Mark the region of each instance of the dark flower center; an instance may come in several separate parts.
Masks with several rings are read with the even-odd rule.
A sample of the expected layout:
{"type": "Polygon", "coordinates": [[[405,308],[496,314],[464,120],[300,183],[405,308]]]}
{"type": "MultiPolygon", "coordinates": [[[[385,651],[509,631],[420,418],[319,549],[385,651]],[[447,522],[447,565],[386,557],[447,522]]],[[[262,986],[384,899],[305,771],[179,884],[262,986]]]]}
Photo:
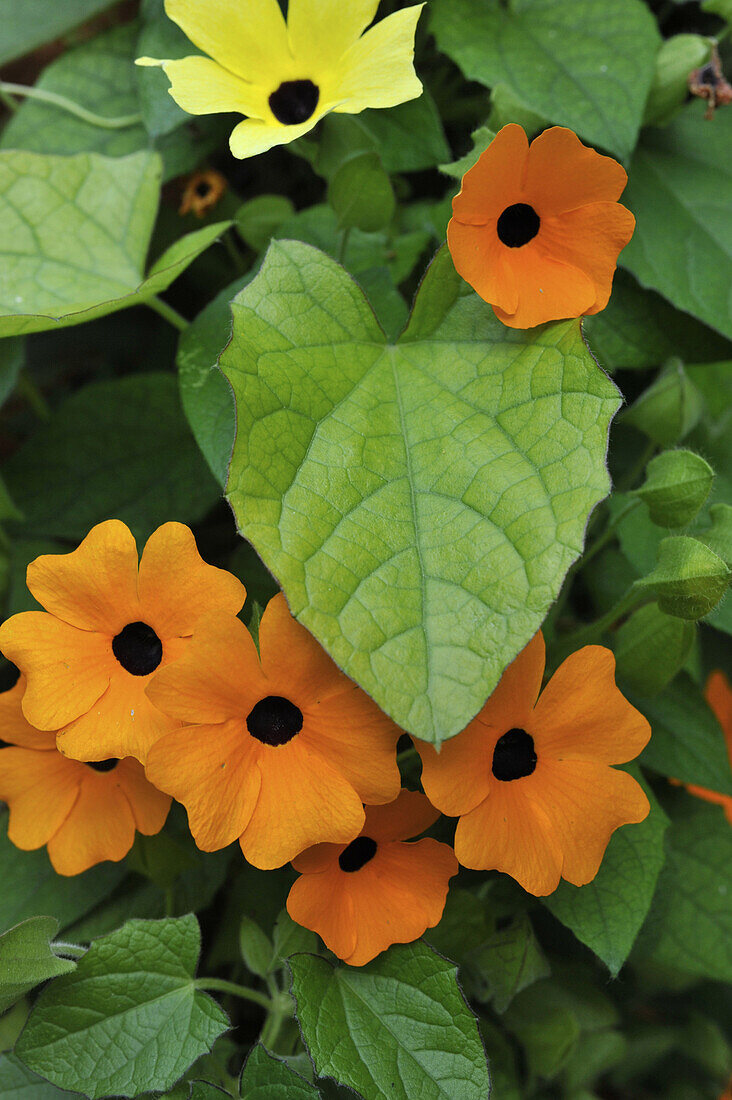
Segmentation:
{"type": "Polygon", "coordinates": [[[105,760],[86,762],[87,766],[98,772],[108,772],[113,770],[120,762],[120,760],[116,758],[110,758],[105,760]]]}
{"type": "Polygon", "coordinates": [[[204,199],[208,197],[212,189],[211,183],[207,180],[202,180],[195,185],[195,193],[199,198],[204,199]]]}
{"type": "Polygon", "coordinates": [[[540,219],[532,206],[524,203],[517,203],[506,208],[498,219],[497,228],[498,237],[503,244],[512,248],[521,247],[533,239],[538,233],[540,226],[540,219]]]}
{"type": "Polygon", "coordinates": [[[144,622],[137,621],[126,625],[121,632],[114,637],[112,644],[114,656],[126,671],[136,676],[146,676],[153,672],[161,662],[163,654],[162,643],[153,629],[144,622]]]}
{"type": "Polygon", "coordinates": [[[500,737],[494,749],[492,765],[492,772],[495,778],[501,781],[511,781],[531,775],[535,769],[537,761],[533,738],[525,730],[518,728],[513,728],[500,737]]]}
{"type": "Polygon", "coordinates": [[[257,702],[247,717],[246,722],[249,733],[261,742],[270,746],[280,746],[286,744],[303,728],[303,715],[299,708],[287,699],[279,696],[269,696],[257,702]]]}
{"type": "Polygon", "coordinates": [[[8,747],[11,747],[11,743],[8,742],[1,739],[0,740],[0,749],[8,747]]]}
{"type": "Polygon", "coordinates": [[[346,847],[339,857],[338,861],[341,870],[345,872],[355,872],[359,870],[375,856],[377,849],[377,842],[367,836],[359,836],[346,847]]]}
{"type": "Polygon", "coordinates": [[[308,79],[284,81],[269,97],[269,106],[276,119],[284,125],[296,125],[304,122],[312,116],[317,106],[319,99],[319,87],[308,79]]]}

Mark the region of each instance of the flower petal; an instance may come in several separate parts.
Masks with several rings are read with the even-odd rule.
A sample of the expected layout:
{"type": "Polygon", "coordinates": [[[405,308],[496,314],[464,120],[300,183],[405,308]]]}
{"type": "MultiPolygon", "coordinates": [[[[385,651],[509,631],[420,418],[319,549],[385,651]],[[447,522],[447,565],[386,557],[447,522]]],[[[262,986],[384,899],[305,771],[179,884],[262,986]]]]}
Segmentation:
{"type": "Polygon", "coordinates": [[[307,629],[292,616],[283,593],[279,593],[267,603],[260,623],[259,640],[262,668],[273,693],[279,691],[302,707],[312,700],[320,705],[326,699],[354,686],[307,629]]]}
{"type": "Polygon", "coordinates": [[[292,859],[309,846],[323,842],[349,842],[359,834],[365,819],[361,801],[352,786],[318,754],[312,751],[297,737],[286,745],[277,747],[262,746],[257,762],[261,777],[261,790],[249,823],[242,831],[240,842],[245,858],[256,867],[267,869],[278,867],[292,859]]]}
{"type": "Polygon", "coordinates": [[[458,274],[469,283],[483,300],[510,313],[517,309],[519,298],[518,286],[507,250],[498,239],[495,220],[481,225],[465,224],[453,216],[448,225],[447,238],[451,255],[458,274]]]}
{"type": "Polygon", "coordinates": [[[207,0],[165,0],[165,11],[195,45],[232,72],[248,81],[276,88],[289,75],[278,75],[278,71],[291,63],[285,22],[277,0],[207,0]]]}
{"type": "MultiPolygon", "coordinates": [[[[532,784],[530,796],[535,807],[546,815],[561,847],[563,857],[562,876],[576,886],[586,885],[596,875],[613,831],[621,825],[640,822],[647,817],[650,807],[647,797],[639,784],[628,774],[605,765],[584,760],[543,762],[540,781],[532,784]]],[[[533,775],[539,778],[539,768],[533,775]]]]}
{"type": "Polygon", "coordinates": [[[291,861],[294,869],[299,872],[311,874],[323,872],[333,865],[346,846],[342,844],[321,843],[312,846],[299,854],[291,861]]]}
{"type": "Polygon", "coordinates": [[[155,835],[160,831],[165,823],[171,804],[171,796],[159,791],[147,780],[143,766],[136,759],[129,758],[121,760],[114,771],[121,789],[129,802],[137,831],[146,835],[155,835]]]}
{"type": "Polygon", "coordinates": [[[106,692],[83,714],[60,730],[57,735],[57,746],[64,755],[74,759],[95,761],[113,757],[121,759],[132,755],[143,762],[151,746],[163,735],[176,727],[177,721],[156,708],[144,692],[148,677],[136,677],[119,668],[112,675],[106,692]]]}
{"type": "Polygon", "coordinates": [[[522,188],[529,148],[528,140],[521,126],[511,123],[502,128],[472,168],[464,175],[460,191],[453,201],[453,212],[455,220],[463,224],[481,226],[495,221],[507,207],[522,200],[522,188]]]}
{"type": "Polygon", "coordinates": [[[317,110],[310,119],[299,125],[282,125],[256,119],[247,119],[239,123],[231,133],[229,141],[231,153],[235,158],[244,159],[263,153],[276,146],[286,144],[308,133],[326,112],[317,110]]]}
{"type": "Polygon", "coordinates": [[[731,763],[732,763],[732,688],[725,674],[720,670],[714,670],[709,676],[704,690],[705,697],[721,726],[724,732],[731,763]]]}
{"type": "Polygon", "coordinates": [[[239,619],[223,612],[211,612],[199,620],[182,658],[154,673],[147,687],[147,695],[154,705],[166,714],[190,723],[218,723],[238,715],[244,720],[258,699],[271,694],[261,672],[257,651],[249,631],[239,619]]]}
{"type": "Polygon", "coordinates": [[[29,724],[22,711],[22,701],[26,686],[25,677],[21,675],[15,685],[10,689],[0,694],[0,741],[5,741],[13,745],[43,751],[56,750],[56,736],[54,731],[39,731],[29,724]]]}
{"type": "Polygon", "coordinates": [[[474,721],[478,721],[498,732],[498,736],[515,727],[523,728],[530,720],[531,713],[540,691],[546,662],[543,634],[539,630],[530,641],[505,670],[499,683],[474,721]]]}
{"type": "Polygon", "coordinates": [[[146,765],[146,777],[158,789],[173,795],[187,810],[190,829],[199,848],[205,851],[218,850],[233,842],[247,826],[259,795],[260,774],[256,764],[257,749],[238,718],[215,725],[202,725],[183,728],[161,738],[149,752],[146,765]]]}
{"type": "Polygon", "coordinates": [[[296,880],[289,893],[286,904],[289,915],[297,923],[317,933],[328,947],[340,958],[346,958],[354,951],[356,944],[356,926],[354,908],[349,891],[343,888],[343,875],[336,863],[328,872],[316,875],[304,874],[296,880]]]}
{"type": "Polygon", "coordinates": [[[546,896],[556,889],[561,875],[563,855],[559,840],[543,810],[535,805],[523,779],[510,783],[494,784],[490,796],[458,822],[455,837],[455,854],[462,865],[471,869],[498,870],[510,875],[529,892],[537,896],[546,896]]]}
{"type": "Polygon", "coordinates": [[[26,678],[27,684],[22,703],[24,715],[32,725],[41,730],[58,729],[87,711],[106,690],[117,663],[111,651],[111,637],[78,629],[45,612],[25,612],[13,616],[0,626],[0,650],[18,666],[26,678]]]}
{"type": "MultiPolygon", "coordinates": [[[[225,112],[234,112],[261,119],[270,117],[268,102],[268,93],[260,84],[247,82],[209,58],[198,55],[175,60],[164,60],[159,63],[171,82],[169,94],[182,109],[190,114],[197,115],[225,112]]],[[[147,59],[139,59],[147,63],[147,59]]]]}
{"type": "Polygon", "coordinates": [[[287,18],[288,39],[293,57],[316,70],[320,68],[330,68],[359,37],[374,18],[380,0],[350,0],[344,5],[341,0],[289,0],[287,18]]]}
{"type": "Polygon", "coordinates": [[[160,638],[191,635],[196,623],[204,613],[219,610],[236,616],[243,606],[246,596],[246,589],[233,574],[205,563],[200,557],[193,534],[189,528],[181,523],[169,522],[159,527],[150,537],[144,549],[140,562],[138,588],[141,610],[145,622],[153,628],[160,638]]]}
{"type": "Polygon", "coordinates": [[[722,806],[724,810],[727,820],[732,824],[732,796],[725,795],[694,785],[685,785],[685,789],[691,794],[708,802],[722,806]]]}
{"type": "Polygon", "coordinates": [[[541,218],[577,208],[590,203],[616,202],[627,184],[627,174],[618,162],[584,145],[573,131],[562,127],[550,127],[534,139],[529,148],[522,199],[534,207],[541,218]]]}
{"type": "Polygon", "coordinates": [[[134,841],[135,827],[129,803],[115,777],[116,771],[101,773],[85,768],[86,774],[81,783],[78,797],[70,813],[61,827],[48,843],[48,853],[55,870],[62,875],[76,875],[105,860],[118,862],[128,853],[134,841]]]}
{"type": "Polygon", "coordinates": [[[543,692],[534,710],[531,730],[539,755],[563,761],[580,759],[605,764],[620,764],[635,758],[647,744],[651,734],[649,722],[624,697],[614,683],[615,659],[611,650],[600,646],[586,646],[574,653],[563,662],[543,692]]]}
{"type": "Polygon", "coordinates": [[[426,796],[420,792],[402,789],[396,799],[387,805],[373,806],[366,806],[366,818],[363,830],[364,834],[379,842],[405,841],[422,833],[440,817],[439,811],[433,807],[426,796]]]}
{"type": "Polygon", "coordinates": [[[396,12],[386,17],[369,30],[344,53],[336,69],[331,94],[341,103],[333,109],[337,112],[358,113],[367,108],[388,108],[420,96],[423,89],[413,67],[415,30],[423,5],[419,4],[396,12]]]}
{"type": "Polygon", "coordinates": [[[585,273],[592,280],[595,290],[595,302],[583,312],[593,314],[605,308],[609,299],[619,253],[630,242],[635,226],[635,218],[625,207],[617,203],[594,203],[556,216],[541,219],[541,239],[542,249],[585,273]]]}
{"type": "Polygon", "coordinates": [[[535,239],[523,247],[512,249],[510,260],[519,289],[519,299],[517,309],[509,314],[494,304],[494,311],[501,322],[511,328],[530,328],[549,321],[582,316],[592,307],[596,299],[596,289],[591,279],[582,271],[555,258],[541,243],[541,229],[535,239]]]}
{"type": "Polygon", "coordinates": [[[49,842],[68,817],[77,798],[85,765],[65,760],[59,753],[9,747],[0,750],[0,800],[7,802],[10,810],[8,835],[13,844],[24,850],[36,849],[49,842]]]}
{"type": "Polygon", "coordinates": [[[138,554],[135,539],[125,524],[118,520],[109,520],[95,526],[74,552],[57,555],[42,555],[29,564],[27,571],[28,588],[43,607],[63,621],[82,629],[115,635],[128,623],[139,619],[137,593],[138,554]]]}
{"type": "Polygon", "coordinates": [[[474,720],[468,727],[455,737],[443,743],[438,753],[432,744],[412,739],[422,761],[422,785],[431,803],[447,816],[458,816],[474,809],[486,798],[490,789],[490,773],[493,751],[497,738],[496,734],[474,720]]]}

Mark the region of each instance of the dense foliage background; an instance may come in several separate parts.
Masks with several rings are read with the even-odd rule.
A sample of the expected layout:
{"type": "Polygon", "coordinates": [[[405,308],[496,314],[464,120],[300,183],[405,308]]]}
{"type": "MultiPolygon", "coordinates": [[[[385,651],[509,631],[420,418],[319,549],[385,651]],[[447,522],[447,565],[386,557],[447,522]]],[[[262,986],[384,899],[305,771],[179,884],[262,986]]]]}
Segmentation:
{"type": "MultiPolygon", "coordinates": [[[[253,630],[276,585],[252,546],[236,532],[247,527],[247,472],[265,464],[282,494],[292,490],[289,465],[276,451],[244,452],[244,432],[256,438],[256,407],[246,376],[263,310],[274,329],[300,310],[302,347],[310,347],[324,320],[308,311],[326,286],[331,314],[351,310],[356,290],[335,259],[366,293],[391,346],[406,324],[414,295],[441,244],[460,178],[501,125],[518,121],[530,136],[556,123],[625,164],[630,180],[622,200],[638,218],[634,239],[621,255],[610,305],[582,325],[587,345],[625,398],[609,432],[612,493],[593,511],[580,560],[586,514],[605,494],[605,428],[616,404],[603,375],[592,416],[580,391],[563,411],[581,425],[592,462],[582,492],[567,498],[560,478],[552,504],[564,546],[529,593],[537,622],[551,603],[545,627],[551,666],[584,641],[614,648],[620,687],[650,721],[654,735],[634,771],[652,800],[650,817],[615,834],[596,880],[536,900],[504,875],[460,871],[441,923],[415,944],[395,947],[362,969],[344,967],[282,911],[293,871],[257,871],[233,848],[204,855],[191,842],[180,806],[158,837],[139,837],[129,857],[66,880],[53,872],[45,852],[20,852],[0,833],[0,933],[0,995],[0,1100],[54,1100],[68,1094],[302,1100],[345,1096],[471,1100],[488,1095],[487,1054],[495,1100],[717,1100],[732,1072],[732,831],[721,807],[695,798],[669,778],[732,796],[732,775],[721,730],[702,693],[711,669],[732,670],[732,602],[721,600],[732,563],[732,219],[732,109],[689,96],[688,76],[709,63],[716,40],[723,66],[729,55],[730,0],[429,0],[418,29],[416,66],[425,94],[395,109],[326,117],[307,137],[251,160],[235,161],[226,146],[234,118],[186,115],[169,97],[164,73],[132,65],[139,55],[183,57],[189,46],[157,0],[0,0],[1,79],[53,93],[122,124],[104,128],[45,101],[4,92],[0,152],[0,598],[5,616],[36,607],[25,585],[26,565],[40,554],[70,551],[102,519],[121,518],[142,542],[167,519],[192,525],[203,559],[233,571],[249,590],[243,617],[253,630]],[[710,494],[677,513],[683,469],[645,484],[648,461],[678,447],[701,455],[716,473],[710,494]],[[219,172],[226,189],[201,214],[179,212],[192,172],[219,172]],[[275,999],[275,1014],[218,989],[218,1005],[205,992],[221,980],[257,984],[275,999]],[[62,944],[93,944],[75,966],[62,944]],[[23,975],[2,968],[20,954],[28,961],[23,975]]],[[[415,715],[396,678],[367,672],[365,636],[337,658],[397,721],[429,739],[461,729],[485,699],[527,629],[499,605],[507,639],[494,667],[480,669],[463,693],[430,694],[439,721],[415,715]]],[[[461,293],[441,269],[444,252],[428,274],[403,361],[439,362],[429,338],[461,293]]],[[[316,554],[305,573],[279,557],[264,524],[250,535],[300,611],[324,576],[316,554]]],[[[346,550],[357,582],[373,568],[354,534],[346,550]]],[[[333,654],[339,646],[332,622],[305,622],[333,654]]],[[[530,370],[536,332],[528,331],[517,354],[530,370]]],[[[593,366],[579,339],[561,354],[593,366]]],[[[393,612],[408,620],[413,610],[397,596],[393,612]]],[[[409,757],[404,779],[414,786],[419,766],[409,757]]],[[[295,383],[309,385],[306,356],[295,383]]],[[[385,0],[380,15],[408,5],[385,0]]],[[[445,818],[434,835],[451,839],[445,818]]]]}

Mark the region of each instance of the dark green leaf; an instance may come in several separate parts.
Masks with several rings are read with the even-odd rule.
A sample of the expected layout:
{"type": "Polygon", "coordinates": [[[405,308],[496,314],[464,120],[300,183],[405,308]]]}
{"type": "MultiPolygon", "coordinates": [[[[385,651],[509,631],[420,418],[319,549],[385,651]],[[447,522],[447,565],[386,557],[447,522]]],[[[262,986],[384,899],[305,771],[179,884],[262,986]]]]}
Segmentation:
{"type": "Polygon", "coordinates": [[[663,371],[622,416],[623,423],[630,424],[660,446],[671,446],[687,436],[699,421],[703,411],[704,401],[698,389],[688,376],[680,359],[673,357],[665,366],[663,371]]]}
{"type": "Polygon", "coordinates": [[[578,1038],[581,1029],[576,1013],[556,1000],[552,986],[547,980],[536,984],[516,997],[503,1018],[505,1026],[516,1035],[522,1044],[530,1072],[544,1078],[553,1078],[566,1062],[578,1038]]]}
{"type": "Polygon", "coordinates": [[[299,925],[292,920],[284,908],[277,918],[273,932],[274,952],[275,958],[282,963],[292,955],[296,953],[304,953],[317,954],[319,949],[319,939],[315,933],[299,925]]]}
{"type": "Polygon", "coordinates": [[[248,1100],[319,1100],[319,1093],[315,1087],[288,1067],[284,1062],[267,1052],[262,1045],[256,1044],[250,1053],[241,1075],[240,1086],[241,1095],[248,1100]]]}
{"type": "Polygon", "coordinates": [[[17,337],[12,337],[0,341],[0,407],[4,403],[14,389],[25,359],[25,352],[24,341],[17,337]]]}
{"type": "Polygon", "coordinates": [[[169,520],[196,522],[219,498],[217,486],[204,467],[181,411],[174,377],[160,373],[147,373],[88,385],[71,396],[55,415],[13,455],[4,470],[10,490],[24,503],[25,533],[35,536],[82,539],[94,524],[113,516],[126,522],[139,538],[147,537],[159,524],[169,520]]]}
{"type": "Polygon", "coordinates": [[[419,942],[393,948],[362,968],[335,966],[311,955],[295,955],[290,961],[299,1022],[318,1075],[329,1076],[374,1100],[485,1100],[490,1090],[488,1070],[475,1019],[462,997],[455,978],[455,967],[419,942]]]}
{"type": "Polygon", "coordinates": [[[528,914],[520,913],[507,923],[500,922],[470,954],[468,968],[471,995],[484,1002],[490,1001],[496,1012],[503,1013],[515,996],[534,982],[549,975],[550,967],[537,941],[528,914]]]}
{"type": "MultiPolygon", "coordinates": [[[[144,126],[148,133],[154,137],[169,133],[191,118],[169,95],[170,81],[161,68],[136,66],[133,75],[139,95],[139,102],[144,126]]],[[[152,17],[146,18],[146,8],[142,10],[143,24],[135,45],[135,57],[147,56],[172,60],[200,53],[179,27],[164,13],[163,5],[155,6],[152,17]]]]}
{"type": "Polygon", "coordinates": [[[732,112],[718,111],[711,123],[702,118],[706,104],[697,101],[687,106],[668,127],[646,130],[629,169],[629,182],[623,201],[636,214],[637,224],[633,238],[621,255],[621,261],[643,285],[654,288],[676,305],[726,336],[732,338],[732,313],[729,306],[732,283],[732,221],[729,217],[726,197],[732,185],[732,112]]]}
{"type": "Polygon", "coordinates": [[[69,1100],[69,1092],[61,1090],[39,1077],[24,1066],[14,1054],[2,1054],[0,1058],[0,1100],[69,1100]]]}
{"type": "Polygon", "coordinates": [[[60,958],[52,951],[51,942],[58,929],[58,921],[53,917],[36,916],[29,919],[0,935],[0,1013],[2,1013],[26,993],[42,982],[74,970],[77,964],[69,959],[60,958]]]}
{"type": "Polygon", "coordinates": [[[245,914],[242,918],[239,927],[239,935],[240,953],[245,965],[250,972],[261,977],[266,977],[272,968],[274,957],[274,950],[272,942],[266,934],[254,920],[245,914]]]}
{"type": "Polygon", "coordinates": [[[694,624],[663,613],[654,602],[635,611],[616,631],[614,645],[618,682],[640,695],[647,697],[656,694],[664,688],[682,668],[689,655],[696,636],[696,628],[694,624]]]}
{"type": "Polygon", "coordinates": [[[472,0],[432,0],[431,24],[440,48],[457,62],[467,77],[487,85],[506,84],[528,108],[556,123],[572,128],[585,139],[624,158],[633,150],[641,121],[659,42],[655,21],[641,0],[582,0],[514,0],[509,4],[486,0],[478,6],[472,0]]]}
{"type": "Polygon", "coordinates": [[[373,151],[356,155],[343,163],[331,178],[328,189],[328,201],[335,211],[341,230],[356,228],[368,233],[380,231],[388,226],[395,213],[396,202],[391,182],[382,165],[379,155],[373,151]]]}
{"type": "Polygon", "coordinates": [[[16,3],[12,0],[4,0],[2,7],[3,34],[0,49],[0,64],[29,52],[37,46],[57,38],[110,5],[110,0],[66,0],[62,3],[49,5],[48,0],[25,0],[21,3],[16,3]]]}
{"type": "Polygon", "coordinates": [[[195,916],[155,921],[130,920],[122,929],[94,942],[73,973],[56,980],[41,993],[15,1050],[26,1066],[64,1089],[81,1090],[94,1100],[110,1094],[132,1097],[143,1091],[165,1091],[228,1028],[225,1013],[207,996],[195,988],[194,975],[200,952],[200,931],[195,916]]]}
{"type": "Polygon", "coordinates": [[[524,331],[505,328],[477,295],[463,294],[446,251],[439,254],[421,286],[410,323],[397,345],[388,344],[358,286],[324,254],[295,242],[275,243],[257,277],[233,301],[234,333],[220,361],[237,400],[237,436],[226,490],[242,531],[283,587],[294,613],[339,663],[405,730],[435,742],[458,733],[482,705],[505,668],[538,628],[583,540],[586,517],[609,486],[604,461],[608,421],[618,405],[617,391],[588,354],[575,321],[524,331]]]}
{"type": "Polygon", "coordinates": [[[235,225],[236,230],[249,247],[258,252],[266,248],[273,235],[286,220],[294,214],[294,205],[288,197],[275,194],[262,194],[253,198],[239,208],[236,216],[235,225]]]}

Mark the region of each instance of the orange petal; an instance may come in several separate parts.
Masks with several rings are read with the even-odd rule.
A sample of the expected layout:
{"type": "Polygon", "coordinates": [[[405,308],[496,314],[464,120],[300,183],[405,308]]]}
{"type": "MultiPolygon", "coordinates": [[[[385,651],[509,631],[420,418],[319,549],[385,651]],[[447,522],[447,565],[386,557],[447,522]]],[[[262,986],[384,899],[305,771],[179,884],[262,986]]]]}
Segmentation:
{"type": "Polygon", "coordinates": [[[722,806],[728,821],[732,824],[732,797],[725,795],[694,785],[686,785],[686,789],[689,793],[706,801],[722,806]]]}
{"type": "Polygon", "coordinates": [[[482,225],[492,219],[497,219],[506,207],[522,201],[522,190],[529,148],[528,141],[522,128],[514,123],[502,128],[472,168],[464,175],[460,192],[453,200],[453,213],[456,220],[464,224],[482,225]]]}
{"type": "Polygon", "coordinates": [[[42,555],[29,564],[27,571],[27,585],[39,603],[55,616],[78,628],[116,635],[127,623],[139,620],[137,592],[138,555],[135,540],[126,525],[118,520],[109,520],[95,526],[74,552],[60,555],[42,555]]]}
{"type": "Polygon", "coordinates": [[[458,872],[458,864],[451,847],[427,838],[411,844],[389,843],[380,846],[372,860],[358,872],[342,872],[353,904],[356,933],[356,943],[353,950],[343,958],[349,965],[362,966],[393,944],[412,942],[441,920],[448,890],[448,880],[458,872]]]}
{"type": "Polygon", "coordinates": [[[182,523],[170,522],[162,525],[150,537],[144,549],[140,563],[138,586],[142,620],[152,627],[160,638],[191,635],[196,623],[204,613],[219,610],[236,616],[244,604],[246,590],[239,580],[227,571],[207,564],[200,558],[192,531],[182,523]]]}
{"type": "Polygon", "coordinates": [[[649,802],[640,785],[628,774],[605,765],[584,760],[567,760],[563,762],[543,762],[531,778],[538,780],[532,784],[530,797],[536,809],[543,812],[549,820],[561,847],[563,857],[562,876],[576,886],[584,885],[595,877],[613,831],[623,824],[640,822],[646,818],[650,810],[649,802]]]}
{"type": "Polygon", "coordinates": [[[731,763],[732,763],[732,688],[725,674],[720,670],[715,670],[710,675],[707,681],[704,694],[708,703],[718,720],[724,732],[731,763]]]}
{"type": "Polygon", "coordinates": [[[584,145],[573,131],[560,127],[550,127],[532,141],[528,154],[522,200],[533,206],[540,217],[562,213],[590,203],[616,202],[627,183],[627,174],[619,163],[584,145]]]}
{"type": "MultiPolygon", "coordinates": [[[[303,704],[303,723],[302,738],[348,780],[364,802],[375,803],[389,802],[397,796],[400,788],[400,774],[396,759],[396,747],[401,731],[377,706],[371,698],[347,680],[342,692],[303,704]]],[[[283,683],[281,689],[283,694],[287,686],[283,683]]]]}
{"type": "Polygon", "coordinates": [[[510,260],[510,253],[498,238],[495,220],[479,225],[467,225],[453,218],[447,226],[447,241],[454,265],[459,275],[468,282],[483,300],[511,314],[518,308],[519,289],[510,260]]]}
{"type": "Polygon", "coordinates": [[[136,830],[146,835],[155,835],[162,829],[171,805],[171,796],[156,789],[146,778],[144,769],[138,761],[130,758],[120,760],[115,770],[115,775],[130,805],[135,823],[136,830]]]}
{"type": "Polygon", "coordinates": [[[500,681],[475,720],[497,732],[499,737],[510,729],[516,727],[523,728],[528,721],[540,691],[546,662],[545,645],[542,633],[538,631],[503,673],[500,681]]]}
{"type": "Polygon", "coordinates": [[[190,828],[198,847],[205,851],[218,850],[233,842],[245,829],[251,817],[260,790],[260,774],[256,764],[257,746],[239,719],[233,719],[220,724],[186,727],[162,737],[149,752],[146,765],[146,777],[158,789],[173,795],[187,809],[190,828]]]}
{"type": "Polygon", "coordinates": [[[297,856],[291,861],[294,869],[299,872],[311,874],[320,873],[326,870],[334,864],[346,845],[340,844],[321,843],[308,848],[297,856]]]}
{"type": "Polygon", "coordinates": [[[10,747],[0,750],[0,800],[7,802],[10,810],[8,835],[13,844],[24,850],[36,849],[49,842],[70,814],[77,797],[85,766],[65,760],[59,753],[10,747]]]}
{"type": "Polygon", "coordinates": [[[46,730],[58,729],[87,711],[107,689],[112,671],[118,666],[111,650],[111,637],[78,629],[44,612],[25,612],[11,617],[0,628],[0,650],[18,666],[26,678],[27,684],[22,705],[27,720],[36,728],[46,730]]]}
{"type": "Polygon", "coordinates": [[[192,723],[219,723],[238,715],[244,719],[258,700],[272,693],[261,673],[257,651],[249,631],[240,620],[223,612],[212,612],[199,619],[183,658],[155,673],[147,689],[148,696],[155,706],[170,716],[192,723]]]}
{"type": "Polygon", "coordinates": [[[600,646],[587,646],[574,653],[563,662],[543,692],[535,708],[530,729],[541,757],[562,760],[583,759],[598,763],[615,764],[627,762],[638,755],[650,739],[651,731],[648,721],[626,700],[614,683],[615,660],[611,650],[600,646]]]}
{"type": "Polygon", "coordinates": [[[440,814],[431,804],[426,796],[419,792],[402,789],[396,799],[387,805],[367,806],[363,833],[379,842],[404,841],[419,835],[436,822],[440,814]]]}
{"type": "Polygon", "coordinates": [[[499,307],[494,306],[495,315],[506,325],[513,328],[530,328],[549,321],[578,317],[587,312],[596,300],[596,291],[593,282],[584,272],[555,256],[542,245],[542,231],[527,245],[509,250],[513,253],[510,260],[519,290],[518,306],[510,315],[499,307]]]}
{"type": "Polygon", "coordinates": [[[10,689],[0,694],[0,741],[5,741],[11,744],[37,750],[55,750],[56,746],[55,731],[39,731],[29,724],[22,712],[22,701],[26,686],[26,679],[21,675],[15,685],[10,689]]]}
{"type": "Polygon", "coordinates": [[[134,842],[135,828],[131,809],[115,771],[100,773],[81,765],[86,773],[80,785],[78,798],[64,823],[48,844],[48,853],[55,870],[62,875],[75,875],[104,860],[118,861],[124,858],[134,842]]]}
{"type": "Polygon", "coordinates": [[[57,736],[57,746],[64,755],[76,759],[93,761],[115,757],[120,759],[131,755],[144,762],[150,747],[163,735],[176,727],[179,723],[155,708],[144,691],[150,677],[136,677],[118,666],[112,675],[107,690],[83,715],[60,730],[57,736]]]}
{"type": "Polygon", "coordinates": [[[341,958],[347,958],[356,947],[356,929],[354,907],[348,889],[343,886],[343,875],[337,864],[325,874],[311,875],[305,874],[298,878],[291,888],[286,904],[289,915],[297,923],[317,933],[329,949],[341,958]]]}
{"type": "Polygon", "coordinates": [[[290,699],[303,709],[308,702],[320,703],[331,695],[343,692],[352,682],[345,676],[315,639],[291,614],[283,594],[279,593],[269,601],[261,619],[259,631],[259,643],[263,673],[269,686],[267,694],[280,695],[290,699]]]}
{"type": "Polygon", "coordinates": [[[605,308],[609,299],[619,253],[630,242],[635,225],[635,218],[625,207],[617,203],[596,203],[552,217],[541,219],[541,245],[544,252],[582,271],[592,280],[595,290],[595,301],[583,312],[593,314],[605,308]]]}
{"type": "Polygon", "coordinates": [[[471,869],[498,870],[510,875],[529,892],[537,896],[544,896],[553,892],[559,884],[562,866],[562,850],[549,820],[541,809],[535,805],[526,785],[533,776],[507,783],[494,782],[490,796],[475,809],[459,820],[455,836],[455,853],[461,864],[471,869]]]}
{"type": "Polygon", "coordinates": [[[365,819],[361,801],[352,786],[318,754],[310,750],[304,742],[297,737],[285,745],[276,747],[262,746],[258,755],[258,767],[261,774],[261,787],[254,811],[239,840],[245,858],[256,867],[267,869],[278,867],[293,859],[306,848],[322,842],[349,842],[359,834],[365,819]]]}

